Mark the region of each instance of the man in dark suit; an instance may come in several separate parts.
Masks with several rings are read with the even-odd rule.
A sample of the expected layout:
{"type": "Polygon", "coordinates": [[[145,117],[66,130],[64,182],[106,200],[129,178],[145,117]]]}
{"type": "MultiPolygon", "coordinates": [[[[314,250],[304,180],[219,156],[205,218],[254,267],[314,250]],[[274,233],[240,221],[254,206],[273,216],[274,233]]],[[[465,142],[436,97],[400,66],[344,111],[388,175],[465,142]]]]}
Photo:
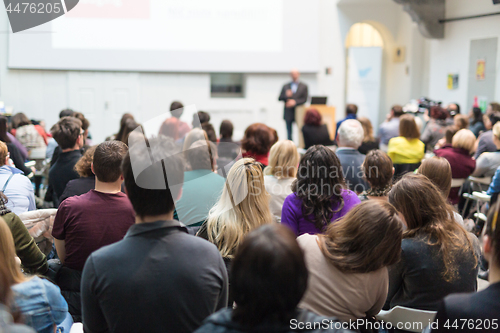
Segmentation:
{"type": "Polygon", "coordinates": [[[308,96],[308,89],[307,85],[299,81],[300,73],[296,70],[292,70],[291,74],[292,82],[284,85],[279,96],[279,100],[285,102],[284,113],[284,118],[286,122],[288,137],[289,140],[292,140],[292,126],[295,119],[295,108],[306,103],[308,96]]]}

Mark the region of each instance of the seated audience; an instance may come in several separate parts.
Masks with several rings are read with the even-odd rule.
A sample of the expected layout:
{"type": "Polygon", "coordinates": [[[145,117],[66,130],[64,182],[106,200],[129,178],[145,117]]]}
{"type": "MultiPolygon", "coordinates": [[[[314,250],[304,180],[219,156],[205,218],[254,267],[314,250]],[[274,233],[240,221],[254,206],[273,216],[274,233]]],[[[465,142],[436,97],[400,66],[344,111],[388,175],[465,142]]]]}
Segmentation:
{"type": "Polygon", "coordinates": [[[128,145],[129,143],[129,138],[130,134],[140,126],[133,118],[129,118],[125,120],[125,121],[121,135],[119,140],[118,139],[116,140],[120,141],[128,145]]]}
{"type": "Polygon", "coordinates": [[[377,149],[379,149],[379,142],[378,138],[375,138],[373,134],[373,127],[370,120],[368,118],[364,117],[358,117],[357,121],[358,120],[361,124],[363,129],[364,135],[364,137],[361,146],[359,146],[358,151],[362,154],[366,155],[369,151],[377,149]]]}
{"type": "Polygon", "coordinates": [[[496,112],[500,112],[500,103],[496,102],[492,102],[488,104],[486,111],[486,115],[489,115],[496,112]]]}
{"type": "Polygon", "coordinates": [[[92,170],[95,175],[95,189],[81,195],[68,198],[60,205],[55,218],[52,233],[58,256],[63,266],[59,271],[56,280],[62,291],[69,305],[70,312],[75,319],[79,319],[81,314],[80,293],[81,274],[86,260],[91,253],[104,246],[117,242],[123,238],[130,226],[134,224],[135,216],[133,209],[126,195],[120,191],[123,180],[120,167],[127,150],[127,146],[119,141],[106,141],[98,145],[95,151],[92,166],[92,170]]]}
{"type": "Polygon", "coordinates": [[[275,217],[277,221],[281,221],[281,214],[283,205],[286,197],[292,193],[291,185],[296,178],[298,163],[299,165],[300,157],[294,142],[289,140],[282,140],[284,141],[279,141],[271,147],[269,158],[269,166],[264,169],[264,181],[266,190],[270,195],[270,206],[271,212],[275,217]]]}
{"type": "Polygon", "coordinates": [[[37,332],[28,326],[21,324],[22,320],[18,313],[12,313],[12,309],[10,307],[12,295],[12,291],[9,285],[8,281],[10,273],[9,268],[4,266],[0,266],[0,327],[2,327],[2,333],[33,333],[37,332]]]}
{"type": "Polygon", "coordinates": [[[195,127],[186,135],[184,140],[183,143],[183,152],[186,152],[190,148],[193,143],[198,141],[201,140],[209,141],[205,131],[200,128],[195,127]]]}
{"type": "Polygon", "coordinates": [[[20,258],[23,270],[28,273],[37,274],[46,274],[48,270],[47,258],[40,250],[35,241],[24,224],[18,216],[7,208],[5,204],[8,199],[4,194],[0,192],[0,216],[5,222],[9,228],[14,240],[16,255],[20,258]]]}
{"type": "Polygon", "coordinates": [[[494,112],[489,114],[489,115],[485,117],[485,127],[487,130],[480,135],[476,144],[477,147],[475,152],[474,157],[477,160],[480,155],[485,152],[495,152],[497,149],[496,145],[493,142],[493,134],[492,129],[496,123],[500,121],[500,112],[494,112]]]}
{"type": "Polygon", "coordinates": [[[490,205],[492,206],[497,201],[499,193],[500,193],[500,167],[498,167],[492,179],[492,180],[486,193],[491,196],[490,205]]]}
{"type": "Polygon", "coordinates": [[[215,131],[215,129],[212,124],[208,123],[204,123],[202,124],[202,128],[207,134],[207,136],[210,142],[217,143],[217,137],[215,131]]]}
{"type": "Polygon", "coordinates": [[[367,154],[362,167],[364,178],[370,187],[357,197],[362,201],[376,199],[387,200],[387,196],[392,187],[392,181],[394,173],[394,169],[392,161],[386,153],[380,150],[372,150],[367,154]]]}
{"type": "Polygon", "coordinates": [[[271,129],[267,125],[260,123],[256,123],[251,125],[245,130],[244,137],[241,144],[244,151],[243,156],[244,157],[252,158],[263,165],[264,167],[268,165],[268,159],[269,151],[274,142],[274,135],[271,129]]]}
{"type": "Polygon", "coordinates": [[[348,119],[342,123],[338,130],[337,140],[338,148],[335,152],[341,164],[344,177],[349,188],[357,193],[360,193],[367,189],[368,186],[362,177],[362,171],[361,167],[365,159],[365,155],[361,154],[358,150],[362,143],[364,135],[363,128],[358,120],[348,119]]]}
{"type": "Polygon", "coordinates": [[[394,105],[391,109],[391,111],[387,118],[385,122],[380,125],[378,133],[382,150],[387,151],[387,147],[389,140],[395,137],[399,136],[399,125],[400,117],[404,114],[403,109],[400,105],[394,105]]]}
{"type": "Polygon", "coordinates": [[[354,320],[366,317],[371,317],[379,313],[386,299],[389,284],[388,271],[387,267],[398,262],[400,258],[400,252],[403,229],[403,224],[395,208],[387,202],[371,200],[360,204],[354,208],[335,224],[331,224],[323,235],[314,235],[304,234],[297,239],[305,254],[305,258],[310,276],[307,291],[299,306],[321,315],[338,317],[342,321],[354,320]]]}
{"type": "Polygon", "coordinates": [[[347,120],[352,119],[356,120],[357,119],[357,115],[358,107],[356,104],[347,104],[346,107],[346,118],[343,119],[338,122],[337,121],[335,135],[334,137],[337,138],[339,128],[343,122],[347,120]]]}
{"type": "Polygon", "coordinates": [[[315,109],[308,109],[304,117],[304,125],[302,128],[302,132],[304,141],[305,149],[307,149],[315,145],[323,145],[328,146],[333,145],[333,141],[331,140],[327,125],[322,123],[322,117],[320,113],[315,109]]]}
{"type": "Polygon", "coordinates": [[[449,114],[452,119],[456,116],[460,114],[460,105],[457,103],[450,103],[447,108],[447,110],[449,114]]]}
{"type": "Polygon", "coordinates": [[[444,148],[449,149],[453,148],[452,145],[452,141],[453,137],[459,129],[454,125],[452,125],[445,128],[445,136],[441,139],[438,142],[435,147],[436,150],[444,148]]]}
{"type": "Polygon", "coordinates": [[[78,112],[74,112],[72,116],[78,119],[82,122],[82,130],[84,131],[83,138],[83,145],[82,147],[86,149],[87,148],[92,144],[90,139],[89,130],[90,124],[89,120],[85,118],[85,117],[82,113],[78,112]]]}
{"type": "MultiPolygon", "coordinates": [[[[36,276],[27,276],[23,274],[15,259],[16,255],[13,237],[6,223],[0,217],[0,266],[7,276],[7,286],[2,286],[2,288],[9,287],[12,289],[12,304],[10,304],[14,312],[18,312],[22,315],[25,324],[31,327],[40,333],[55,333],[57,325],[63,322],[68,315],[68,306],[61,294],[59,288],[47,280],[36,276]]],[[[0,326],[0,331],[4,331],[0,326]]]]}
{"type": "Polygon", "coordinates": [[[22,174],[22,171],[13,167],[8,165],[9,161],[9,152],[6,144],[0,141],[0,190],[8,199],[6,206],[9,209],[17,215],[29,211],[36,209],[36,205],[33,186],[30,180],[22,174]]]}
{"type": "MultiPolygon", "coordinates": [[[[452,172],[453,179],[465,179],[471,175],[474,170],[476,165],[476,161],[472,159],[471,155],[470,155],[474,147],[475,141],[475,135],[469,130],[464,129],[460,130],[453,136],[451,149],[439,149],[435,151],[435,155],[446,158],[450,164],[452,172]]],[[[455,187],[450,190],[449,200],[452,205],[458,204],[460,199],[459,194],[460,187],[455,187]]]]}
{"type": "Polygon", "coordinates": [[[288,195],[284,202],[282,210],[281,223],[287,226],[298,236],[306,233],[315,234],[324,232],[329,224],[335,222],[360,202],[356,194],[350,190],[346,188],[341,164],[336,154],[328,148],[318,145],[309,148],[300,161],[296,179],[292,184],[292,194],[288,195]]]}
{"type": "Polygon", "coordinates": [[[87,260],[82,277],[82,306],[84,332],[192,332],[197,329],[205,318],[214,312],[227,306],[227,273],[222,259],[216,247],[203,239],[190,235],[182,224],[173,219],[174,203],[181,194],[181,187],[176,184],[169,184],[171,179],[179,181],[182,186],[184,170],[183,160],[174,142],[168,138],[148,138],[151,151],[143,150],[144,137],[134,136],[122,166],[127,195],[136,213],[135,222],[123,240],[93,252],[87,260]],[[141,173],[133,169],[132,164],[148,161],[141,173]],[[168,182],[164,177],[165,173],[170,176],[168,182]],[[150,156],[154,156],[154,161],[150,162],[150,156]]]}
{"type": "Polygon", "coordinates": [[[465,115],[457,114],[453,119],[453,124],[458,130],[463,129],[468,129],[469,127],[469,118],[465,115]]]}
{"type": "Polygon", "coordinates": [[[160,127],[159,132],[158,134],[161,135],[172,138],[175,141],[179,139],[180,138],[179,133],[179,125],[180,121],[176,118],[174,117],[170,117],[165,120],[160,127]]]}
{"type": "Polygon", "coordinates": [[[218,155],[217,164],[219,169],[220,169],[224,172],[220,172],[225,176],[227,172],[235,162],[233,161],[237,158],[241,151],[239,143],[235,142],[232,139],[234,126],[230,120],[222,120],[220,127],[220,136],[219,141],[217,145],[218,155]]]}
{"type": "Polygon", "coordinates": [[[180,119],[183,113],[184,109],[184,107],[182,103],[177,101],[175,101],[171,103],[170,107],[170,111],[173,117],[177,118],[179,120],[178,127],[178,137],[180,138],[184,138],[185,136],[191,129],[190,125],[180,119]]]}
{"type": "Polygon", "coordinates": [[[495,174],[496,170],[500,165],[500,123],[496,123],[492,130],[492,141],[497,149],[493,152],[485,152],[479,156],[476,160],[476,166],[472,176],[477,177],[491,177],[495,174]]]}
{"type": "Polygon", "coordinates": [[[443,137],[445,133],[445,129],[448,125],[446,120],[448,117],[447,111],[440,106],[437,105],[430,108],[430,119],[425,128],[420,138],[420,139],[426,146],[427,151],[432,151],[439,140],[443,137]]]}
{"type": "Polygon", "coordinates": [[[184,180],[181,198],[175,203],[175,207],[178,219],[184,224],[188,226],[200,226],[206,219],[211,208],[215,205],[221,194],[226,180],[221,176],[215,173],[216,169],[216,164],[217,150],[215,144],[205,140],[200,140],[193,143],[189,149],[183,152],[188,164],[187,169],[184,173],[184,180]]]}
{"type": "Polygon", "coordinates": [[[34,174],[34,170],[25,166],[25,161],[27,158],[27,150],[24,156],[19,149],[17,144],[15,143],[16,141],[20,144],[18,140],[14,138],[12,139],[8,136],[7,125],[7,118],[3,116],[0,116],[0,141],[6,144],[10,157],[13,162],[15,167],[23,172],[25,176],[31,178],[34,174]]]}
{"type": "Polygon", "coordinates": [[[411,115],[402,115],[400,119],[399,137],[394,138],[389,141],[388,150],[388,154],[393,162],[395,170],[395,177],[397,178],[407,172],[412,172],[419,167],[425,153],[425,144],[419,140],[420,135],[415,121],[415,117],[411,115]]]}
{"type": "Polygon", "coordinates": [[[78,174],[80,178],[74,179],[69,181],[66,186],[64,191],[60,198],[61,203],[62,202],[69,197],[81,195],[87,193],[95,188],[95,176],[92,170],[92,164],[94,156],[95,150],[97,146],[92,147],[88,148],[78,162],[76,163],[74,168],[78,174]]]}
{"type": "Polygon", "coordinates": [[[389,195],[389,201],[401,214],[407,227],[403,234],[401,260],[389,268],[389,291],[384,309],[389,309],[397,306],[401,306],[424,310],[436,311],[442,298],[452,293],[459,292],[475,292],[477,287],[478,258],[480,251],[477,239],[473,235],[468,233],[455,221],[452,207],[447,204],[440,190],[426,176],[415,174],[407,174],[394,185],[389,195]]]}
{"type": "Polygon", "coordinates": [[[203,124],[208,123],[209,123],[211,118],[209,114],[209,113],[203,111],[199,111],[195,114],[193,114],[193,119],[192,123],[193,129],[196,128],[201,128],[203,124]]]}
{"type": "Polygon", "coordinates": [[[83,138],[84,133],[81,127],[82,123],[79,119],[72,117],[66,117],[59,120],[51,129],[51,133],[61,149],[61,152],[56,161],[51,167],[49,171],[49,185],[51,186],[53,193],[53,202],[57,208],[60,202],[59,199],[63,192],[67,184],[70,180],[78,178],[78,173],[74,170],[74,166],[82,156],[80,149],[82,148],[84,143],[83,138]]]}
{"type": "Polygon", "coordinates": [[[495,204],[490,210],[487,222],[486,230],[483,239],[483,249],[484,255],[489,263],[490,270],[489,277],[490,287],[476,293],[460,294],[448,295],[439,305],[437,314],[434,320],[436,327],[432,329],[432,332],[497,332],[500,309],[500,223],[498,220],[499,208],[500,204],[495,204]],[[446,323],[453,324],[445,327],[446,323]],[[460,324],[454,326],[455,322],[460,324]],[[472,323],[471,327],[467,323],[472,323]],[[461,323],[465,323],[464,327],[461,323]]]}
{"type": "Polygon", "coordinates": [[[476,137],[477,138],[478,138],[480,134],[486,130],[483,119],[483,115],[482,111],[479,107],[475,107],[470,111],[469,116],[471,120],[470,127],[469,129],[473,132],[476,137]]]}
{"type": "Polygon", "coordinates": [[[120,124],[119,131],[115,134],[106,139],[106,141],[113,140],[124,141],[123,138],[124,135],[126,130],[126,123],[128,119],[134,120],[134,116],[133,115],[129,113],[125,113],[124,115],[123,113],[121,120],[120,119],[120,124]]]}
{"type": "Polygon", "coordinates": [[[45,131],[38,125],[33,125],[31,120],[23,113],[18,113],[11,117],[12,133],[21,144],[27,149],[29,154],[31,150],[38,149],[46,149],[47,144],[45,135],[46,135],[45,131]]]}
{"type": "Polygon", "coordinates": [[[333,328],[338,319],[323,317],[307,310],[296,308],[306,290],[308,274],[303,252],[298,245],[293,233],[285,227],[277,225],[262,226],[249,234],[239,247],[235,256],[231,274],[231,290],[235,297],[236,305],[234,309],[228,308],[220,311],[206,319],[203,325],[194,333],[239,333],[248,332],[285,333],[298,332],[293,326],[304,323],[320,326],[306,332],[343,332],[347,330],[333,328]],[[318,325],[324,320],[331,324],[327,329],[318,325]]]}

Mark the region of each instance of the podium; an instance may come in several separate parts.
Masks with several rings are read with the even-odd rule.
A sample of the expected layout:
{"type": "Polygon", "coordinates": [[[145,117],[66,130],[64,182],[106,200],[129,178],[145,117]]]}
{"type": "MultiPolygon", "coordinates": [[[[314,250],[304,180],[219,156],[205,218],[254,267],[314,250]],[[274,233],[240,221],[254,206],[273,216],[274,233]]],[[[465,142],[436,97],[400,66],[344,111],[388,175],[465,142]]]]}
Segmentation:
{"type": "Polygon", "coordinates": [[[304,141],[302,133],[302,128],[304,124],[304,117],[308,109],[315,109],[321,114],[322,118],[322,122],[327,125],[331,140],[334,140],[335,132],[336,128],[335,107],[326,105],[310,105],[308,106],[302,105],[297,107],[296,108],[295,115],[295,119],[298,127],[299,135],[299,143],[298,148],[304,148],[305,146],[304,141]]]}

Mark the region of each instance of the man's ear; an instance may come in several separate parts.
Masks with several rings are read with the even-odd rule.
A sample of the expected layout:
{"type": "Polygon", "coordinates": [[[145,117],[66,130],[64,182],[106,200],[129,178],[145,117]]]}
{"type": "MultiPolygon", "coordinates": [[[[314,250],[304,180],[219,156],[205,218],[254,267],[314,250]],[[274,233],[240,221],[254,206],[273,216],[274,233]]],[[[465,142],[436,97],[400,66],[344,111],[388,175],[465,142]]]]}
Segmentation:
{"type": "Polygon", "coordinates": [[[393,176],[395,173],[395,168],[393,166],[392,171],[393,176]]]}
{"type": "Polygon", "coordinates": [[[95,175],[93,162],[91,162],[91,170],[94,175],[95,175]]]}
{"type": "Polygon", "coordinates": [[[491,237],[487,235],[484,235],[483,238],[483,250],[485,258],[489,261],[491,260],[492,256],[492,246],[491,237]]]}

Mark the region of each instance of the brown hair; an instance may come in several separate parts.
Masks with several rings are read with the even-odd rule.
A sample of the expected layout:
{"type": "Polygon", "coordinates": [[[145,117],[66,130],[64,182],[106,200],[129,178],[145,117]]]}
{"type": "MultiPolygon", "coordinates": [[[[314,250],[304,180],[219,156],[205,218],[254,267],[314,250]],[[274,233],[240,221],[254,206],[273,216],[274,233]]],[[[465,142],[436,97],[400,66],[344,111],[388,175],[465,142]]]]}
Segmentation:
{"type": "Polygon", "coordinates": [[[447,201],[449,193],[451,189],[452,178],[452,174],[451,167],[447,159],[442,157],[434,156],[423,161],[417,172],[425,176],[436,185],[447,201]]]}
{"type": "Polygon", "coordinates": [[[0,267],[4,267],[7,275],[7,280],[8,286],[19,283],[20,283],[26,280],[15,260],[16,254],[15,246],[13,237],[10,229],[5,221],[0,216],[0,267]]]}
{"type": "Polygon", "coordinates": [[[490,102],[490,106],[493,112],[499,112],[500,110],[500,104],[496,102],[492,102],[491,104],[490,102]]]}
{"type": "MultiPolygon", "coordinates": [[[[458,127],[454,126],[447,126],[445,130],[445,139],[447,144],[452,144],[452,141],[453,137],[459,129],[458,127]]],[[[459,115],[455,116],[456,117],[459,115]]]]}
{"type": "Polygon", "coordinates": [[[469,128],[469,119],[467,115],[458,114],[453,118],[454,124],[458,129],[458,130],[463,129],[465,129],[469,128]]]}
{"type": "Polygon", "coordinates": [[[404,137],[409,140],[414,139],[418,139],[420,136],[420,134],[414,118],[414,116],[410,115],[407,114],[400,117],[399,131],[400,135],[400,136],[404,137]]]}
{"type": "Polygon", "coordinates": [[[55,140],[62,149],[68,149],[74,147],[80,135],[82,128],[82,123],[78,118],[70,117],[61,118],[51,129],[51,132],[55,140]]]}
{"type": "Polygon", "coordinates": [[[118,132],[115,136],[115,140],[121,141],[125,143],[126,143],[122,138],[126,129],[126,124],[127,120],[131,119],[134,120],[134,116],[133,115],[129,113],[124,113],[120,121],[120,127],[118,132]]]}
{"type": "Polygon", "coordinates": [[[399,117],[403,115],[404,113],[402,106],[398,105],[394,105],[391,110],[393,111],[394,118],[395,117],[399,117]]]}
{"type": "Polygon", "coordinates": [[[358,108],[356,104],[347,104],[346,107],[346,114],[357,114],[358,108]]]}
{"type": "Polygon", "coordinates": [[[92,171],[91,165],[93,161],[94,155],[95,150],[97,146],[92,146],[87,149],[84,154],[75,165],[74,169],[78,173],[80,177],[90,177],[94,175],[92,171]]]}
{"type": "Polygon", "coordinates": [[[174,140],[180,139],[179,138],[179,120],[175,117],[170,117],[172,118],[167,118],[162,124],[159,130],[159,135],[161,135],[172,138],[174,140]]]}
{"type": "Polygon", "coordinates": [[[9,154],[7,145],[4,142],[0,141],[0,166],[4,166],[5,164],[6,159],[8,155],[9,154]]]}
{"type": "Polygon", "coordinates": [[[24,113],[21,112],[16,114],[11,117],[11,125],[13,129],[16,129],[23,126],[28,125],[33,123],[30,120],[24,113]]]}
{"type": "Polygon", "coordinates": [[[119,141],[114,140],[112,141],[105,141],[97,146],[94,153],[93,164],[94,173],[99,181],[110,183],[117,181],[122,174],[121,165],[124,158],[127,153],[128,149],[127,145],[119,141]]]}
{"type": "Polygon", "coordinates": [[[245,151],[250,152],[257,155],[264,155],[268,153],[272,145],[274,140],[274,136],[271,130],[267,125],[260,123],[256,123],[251,125],[245,130],[244,137],[241,143],[242,147],[245,151]]]}
{"type": "Polygon", "coordinates": [[[377,189],[382,189],[386,188],[391,185],[393,176],[393,163],[390,157],[384,152],[380,150],[371,150],[366,156],[362,167],[364,175],[364,179],[369,183],[372,188],[377,189]]]}
{"type": "Polygon", "coordinates": [[[329,261],[341,271],[347,273],[368,273],[396,263],[400,260],[403,229],[403,223],[394,206],[384,201],[370,200],[357,205],[342,218],[328,227],[324,235],[319,235],[321,251],[329,261]]]}
{"type": "Polygon", "coordinates": [[[455,221],[453,209],[445,200],[439,189],[425,175],[407,173],[393,187],[389,194],[389,201],[403,216],[408,228],[403,234],[403,238],[422,238],[428,245],[437,247],[442,255],[445,268],[441,276],[448,282],[458,279],[458,266],[464,255],[472,255],[477,263],[472,244],[465,229],[455,221]]]}
{"type": "Polygon", "coordinates": [[[363,128],[364,133],[364,137],[363,142],[370,142],[375,141],[375,139],[373,133],[373,127],[370,120],[368,118],[364,117],[358,117],[357,119],[361,124],[363,128]]]}
{"type": "Polygon", "coordinates": [[[72,117],[79,119],[82,123],[82,126],[81,126],[84,131],[87,131],[90,125],[90,123],[88,119],[86,118],[85,117],[82,113],[78,112],[74,112],[72,115],[72,117]]]}

